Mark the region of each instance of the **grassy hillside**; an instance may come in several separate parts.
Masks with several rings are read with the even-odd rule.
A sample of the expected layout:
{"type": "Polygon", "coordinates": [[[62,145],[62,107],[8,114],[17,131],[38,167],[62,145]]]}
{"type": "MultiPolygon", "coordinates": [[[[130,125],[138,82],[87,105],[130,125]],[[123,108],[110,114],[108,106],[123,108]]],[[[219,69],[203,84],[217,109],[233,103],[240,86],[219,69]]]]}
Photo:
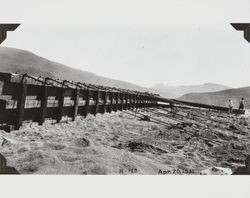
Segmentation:
{"type": "Polygon", "coordinates": [[[55,78],[71,80],[97,84],[109,86],[113,86],[126,89],[131,89],[141,91],[148,91],[155,92],[152,89],[143,87],[127,82],[111,79],[105,77],[99,76],[89,72],[75,69],[56,62],[51,61],[24,50],[17,49],[4,47],[0,47],[0,72],[7,72],[28,73],[32,75],[39,76],[51,77],[55,78]]]}
{"type": "Polygon", "coordinates": [[[244,88],[229,89],[221,91],[216,92],[196,93],[192,93],[186,94],[179,98],[181,100],[196,102],[208,104],[223,106],[227,106],[228,104],[228,100],[229,98],[232,99],[234,104],[235,108],[238,108],[239,102],[242,97],[246,98],[245,99],[245,106],[248,108],[250,108],[250,87],[242,87],[244,88]]]}

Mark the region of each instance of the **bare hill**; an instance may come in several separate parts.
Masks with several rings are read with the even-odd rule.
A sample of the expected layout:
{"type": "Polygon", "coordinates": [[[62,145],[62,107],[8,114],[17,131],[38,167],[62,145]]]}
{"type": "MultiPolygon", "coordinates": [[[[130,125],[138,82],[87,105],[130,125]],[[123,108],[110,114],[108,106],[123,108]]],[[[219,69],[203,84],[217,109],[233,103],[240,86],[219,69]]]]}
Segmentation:
{"type": "Polygon", "coordinates": [[[161,83],[160,83],[158,84],[157,84],[153,87],[152,88],[158,91],[169,94],[168,98],[176,98],[180,97],[185,94],[190,93],[194,93],[209,92],[222,91],[220,90],[230,89],[230,87],[224,85],[212,83],[207,83],[200,85],[196,85],[178,86],[168,86],[161,83]]]}
{"type": "Polygon", "coordinates": [[[104,77],[85,71],[72,68],[59,63],[54,62],[39,56],[27,51],[13,48],[0,47],[0,72],[7,72],[28,73],[32,75],[39,76],[43,76],[55,78],[71,80],[103,85],[117,87],[127,89],[131,89],[141,91],[149,91],[154,92],[154,90],[136,85],[128,82],[116,80],[104,77]]]}
{"type": "Polygon", "coordinates": [[[50,120],[45,122],[43,126],[39,126],[35,123],[26,123],[20,130],[7,133],[0,130],[0,146],[1,154],[6,157],[9,166],[13,166],[22,174],[87,174],[91,175],[136,174],[152,175],[165,174],[229,174],[238,167],[242,167],[248,154],[247,147],[249,143],[249,119],[242,117],[237,117],[222,113],[203,111],[196,109],[190,109],[178,108],[178,112],[173,115],[170,110],[155,109],[154,112],[143,109],[139,112],[162,121],[158,123],[153,122],[143,121],[133,115],[121,111],[103,115],[99,114],[97,116],[89,115],[85,118],[78,117],[75,122],[67,122],[55,124],[50,120]],[[176,120],[180,115],[183,117],[182,122],[176,120]],[[218,167],[223,167],[226,172],[218,170],[218,167]],[[236,129],[229,128],[233,122],[236,129]],[[201,116],[207,118],[202,120],[201,116]],[[162,123],[167,121],[167,125],[162,123]]]}
{"type": "Polygon", "coordinates": [[[239,102],[242,97],[246,98],[245,99],[245,102],[246,108],[250,108],[250,87],[243,87],[241,88],[229,89],[221,91],[216,92],[196,93],[192,93],[186,94],[179,98],[181,100],[189,101],[194,102],[209,104],[223,106],[227,106],[229,98],[233,100],[235,108],[238,108],[239,102]]]}

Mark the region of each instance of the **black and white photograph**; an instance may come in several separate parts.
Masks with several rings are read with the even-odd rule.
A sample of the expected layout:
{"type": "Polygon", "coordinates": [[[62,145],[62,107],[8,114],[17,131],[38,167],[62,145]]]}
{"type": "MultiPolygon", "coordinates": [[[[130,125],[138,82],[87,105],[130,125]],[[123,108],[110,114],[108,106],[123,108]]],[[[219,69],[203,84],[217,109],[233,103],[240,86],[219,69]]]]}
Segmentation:
{"type": "Polygon", "coordinates": [[[135,1],[128,4],[111,1],[107,4],[103,2],[87,2],[85,7],[84,1],[61,1],[32,3],[28,0],[24,3],[13,0],[12,14],[7,8],[12,8],[6,1],[1,1],[2,15],[12,15],[17,17],[0,18],[0,179],[11,174],[13,179],[28,175],[48,177],[53,176],[80,176],[83,180],[89,176],[103,175],[104,179],[109,176],[128,177],[152,176],[168,178],[176,177],[180,180],[192,176],[203,178],[214,176],[221,178],[233,178],[242,175],[248,178],[250,173],[250,12],[250,1],[229,1],[230,6],[223,7],[228,1],[222,0],[215,4],[204,1],[199,3],[195,0],[185,3],[169,1],[161,4],[135,1]],[[175,20],[167,18],[175,14],[175,20]],[[204,19],[194,20],[199,16],[204,19]],[[107,9],[108,5],[116,7],[107,9]],[[156,10],[151,5],[157,6],[156,10]]]}

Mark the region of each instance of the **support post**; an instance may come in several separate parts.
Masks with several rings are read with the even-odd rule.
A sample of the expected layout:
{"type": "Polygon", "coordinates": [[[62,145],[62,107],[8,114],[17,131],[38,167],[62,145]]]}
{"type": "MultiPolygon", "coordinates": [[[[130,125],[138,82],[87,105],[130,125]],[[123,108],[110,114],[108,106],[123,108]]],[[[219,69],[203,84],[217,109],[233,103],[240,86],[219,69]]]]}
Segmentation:
{"type": "Polygon", "coordinates": [[[133,109],[137,108],[136,107],[136,94],[133,94],[133,109]]]}
{"type": "Polygon", "coordinates": [[[144,99],[145,105],[144,107],[147,108],[148,106],[148,96],[145,96],[145,101],[144,99]]]}
{"type": "Polygon", "coordinates": [[[58,123],[61,121],[63,113],[64,99],[64,92],[65,92],[64,88],[58,88],[58,93],[59,91],[58,96],[58,110],[57,119],[56,118],[57,122],[58,123]]]}
{"type": "Polygon", "coordinates": [[[124,97],[125,101],[124,110],[127,110],[128,108],[128,94],[126,93],[124,93],[124,97]]]}
{"type": "Polygon", "coordinates": [[[39,121],[39,125],[42,125],[43,124],[45,120],[47,107],[48,95],[48,89],[47,85],[44,85],[42,89],[41,102],[41,108],[40,106],[41,116],[39,121]]]}
{"type": "Polygon", "coordinates": [[[100,95],[100,91],[98,89],[96,92],[95,101],[96,101],[94,115],[96,116],[98,112],[99,100],[100,95]]]}
{"type": "Polygon", "coordinates": [[[115,95],[116,102],[115,111],[116,113],[118,110],[119,102],[118,104],[119,100],[119,94],[118,91],[115,95]]]}
{"type": "Polygon", "coordinates": [[[114,92],[110,92],[109,95],[110,103],[110,107],[109,112],[110,114],[113,110],[113,102],[114,96],[114,92]]]}
{"type": "Polygon", "coordinates": [[[79,97],[80,90],[79,89],[75,89],[74,92],[74,108],[73,106],[74,109],[73,110],[72,121],[75,121],[75,119],[78,113],[78,109],[79,97]]]}
{"type": "Polygon", "coordinates": [[[142,108],[145,108],[145,97],[146,96],[142,95],[142,108]]]}
{"type": "Polygon", "coordinates": [[[20,85],[20,92],[18,96],[17,105],[17,115],[16,120],[14,125],[14,129],[17,130],[22,126],[22,122],[24,118],[25,104],[27,92],[27,84],[23,82],[20,85]]]}
{"type": "Polygon", "coordinates": [[[121,110],[120,108],[121,112],[124,108],[124,92],[122,92],[121,95],[121,110]]]}
{"type": "Polygon", "coordinates": [[[104,102],[103,106],[104,104],[103,109],[103,115],[106,111],[107,105],[107,99],[108,93],[109,92],[105,91],[104,96],[104,102]]]}
{"type": "Polygon", "coordinates": [[[85,93],[86,94],[85,101],[86,99],[85,111],[83,112],[83,116],[86,118],[89,112],[89,105],[90,95],[90,91],[88,88],[85,93]]]}
{"type": "Polygon", "coordinates": [[[141,108],[141,95],[138,95],[138,108],[141,108]]]}
{"type": "Polygon", "coordinates": [[[154,100],[154,107],[157,107],[157,102],[155,97],[154,100]]]}
{"type": "Polygon", "coordinates": [[[132,109],[133,108],[132,103],[133,96],[131,92],[129,95],[130,104],[129,102],[129,109],[132,109]]]}
{"type": "Polygon", "coordinates": [[[139,97],[137,93],[135,96],[135,107],[137,110],[138,106],[138,97],[139,97]]]}

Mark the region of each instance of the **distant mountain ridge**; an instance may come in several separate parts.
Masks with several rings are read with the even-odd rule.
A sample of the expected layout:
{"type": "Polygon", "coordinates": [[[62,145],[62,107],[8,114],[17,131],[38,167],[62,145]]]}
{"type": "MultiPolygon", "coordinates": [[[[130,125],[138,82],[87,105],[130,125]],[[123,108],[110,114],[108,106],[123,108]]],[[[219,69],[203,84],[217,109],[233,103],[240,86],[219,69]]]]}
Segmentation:
{"type": "Polygon", "coordinates": [[[47,77],[58,78],[64,80],[70,80],[109,86],[140,91],[146,91],[156,93],[158,93],[162,96],[168,98],[177,98],[186,93],[195,92],[206,92],[216,90],[228,89],[227,86],[210,83],[207,83],[203,85],[183,86],[178,87],[170,86],[166,86],[161,84],[156,86],[152,88],[143,87],[135,84],[124,81],[117,80],[104,77],[85,71],[72,68],[62,64],[54,62],[42,57],[36,55],[30,52],[24,50],[4,47],[0,47],[0,72],[17,73],[28,73],[35,76],[42,76],[47,77]]]}
{"type": "Polygon", "coordinates": [[[169,94],[168,98],[176,98],[180,97],[185,94],[190,93],[194,93],[209,92],[222,91],[220,90],[230,89],[230,87],[223,85],[212,83],[207,83],[200,85],[194,85],[176,86],[168,86],[161,83],[160,84],[156,84],[152,89],[154,89],[164,93],[168,93],[169,94]]]}
{"type": "Polygon", "coordinates": [[[240,99],[243,97],[245,100],[245,106],[246,108],[250,108],[250,85],[249,87],[245,87],[239,88],[229,89],[221,91],[216,92],[196,93],[189,93],[184,95],[177,99],[181,100],[193,102],[195,102],[207,104],[222,106],[228,106],[228,99],[230,99],[232,100],[234,104],[234,108],[238,108],[240,99]]]}
{"type": "Polygon", "coordinates": [[[54,78],[58,78],[64,80],[69,80],[78,81],[95,84],[108,86],[134,90],[156,92],[155,90],[148,88],[136,85],[132,83],[127,82],[108,78],[97,75],[86,71],[75,69],[59,63],[54,62],[39,56],[27,51],[19,49],[4,47],[0,47],[0,72],[17,73],[22,73],[20,74],[27,73],[36,76],[41,76],[54,78]]]}

